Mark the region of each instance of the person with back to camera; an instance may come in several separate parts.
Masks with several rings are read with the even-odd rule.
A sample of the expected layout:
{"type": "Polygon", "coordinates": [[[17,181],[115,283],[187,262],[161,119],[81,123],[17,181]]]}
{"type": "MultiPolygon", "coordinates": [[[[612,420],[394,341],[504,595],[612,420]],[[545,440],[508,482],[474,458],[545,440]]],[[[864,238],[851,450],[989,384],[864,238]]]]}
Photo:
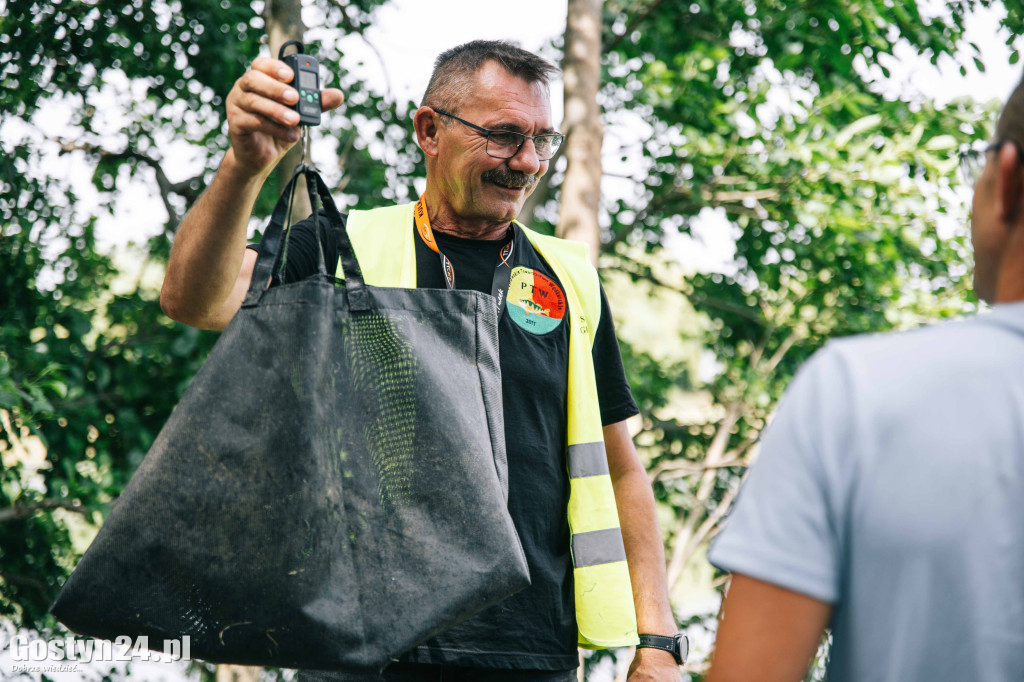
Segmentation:
{"type": "MultiPolygon", "coordinates": [[[[624,422],[638,411],[626,383],[607,301],[582,245],[537,235],[514,221],[562,139],[551,123],[548,82],[555,69],[538,56],[502,41],[475,41],[441,53],[413,124],[426,158],[426,189],[418,204],[350,213],[347,225],[368,284],[396,285],[383,274],[413,263],[408,283],[421,288],[457,287],[491,293],[496,264],[512,266],[499,327],[500,357],[509,479],[509,509],[526,553],[533,584],[523,591],[415,648],[380,676],[302,671],[299,680],[575,681],[578,645],[602,649],[641,642],[630,669],[629,682],[678,680],[679,637],[667,596],[663,548],[648,480],[624,422]],[[603,430],[603,442],[573,443],[568,435],[569,412],[603,430]],[[585,309],[600,313],[584,321],[593,338],[593,350],[570,354],[570,340],[585,309]],[[572,489],[606,484],[608,494],[593,508],[568,502],[572,489]],[[578,384],[568,381],[586,363],[597,379],[578,384]]],[[[239,308],[248,286],[258,251],[245,248],[246,227],[258,190],[282,155],[298,140],[291,73],[280,61],[261,58],[237,81],[227,99],[230,147],[214,181],[184,220],[175,241],[161,295],[161,304],[170,317],[200,328],[223,329],[239,308]]],[[[316,273],[317,246],[310,218],[293,227],[284,280],[293,281],[316,273]]],[[[343,93],[329,88],[321,93],[324,111],[340,106],[343,93]]],[[[327,234],[327,252],[335,252],[327,234]]]]}
{"type": "Polygon", "coordinates": [[[978,297],[993,304],[992,312],[911,331],[832,341],[803,367],[785,395],[725,529],[712,547],[710,561],[733,575],[725,602],[708,682],[802,680],[828,626],[833,636],[827,678],[832,681],[926,682],[960,681],[1005,682],[1024,679],[1024,167],[1024,80],[1014,89],[997,122],[995,138],[986,150],[964,153],[961,167],[974,188],[971,229],[975,258],[974,286],[978,297]]]}

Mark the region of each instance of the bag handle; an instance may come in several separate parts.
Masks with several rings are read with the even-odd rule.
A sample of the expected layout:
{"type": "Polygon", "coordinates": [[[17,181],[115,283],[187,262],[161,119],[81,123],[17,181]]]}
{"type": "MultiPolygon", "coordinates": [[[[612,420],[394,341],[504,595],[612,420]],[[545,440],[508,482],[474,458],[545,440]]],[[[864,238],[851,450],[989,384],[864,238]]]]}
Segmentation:
{"type": "Polygon", "coordinates": [[[319,273],[326,277],[319,204],[322,203],[326,221],[335,234],[338,250],[345,276],[345,288],[350,310],[357,311],[370,309],[370,300],[357,258],[348,235],[346,222],[341,216],[319,172],[302,162],[296,168],[287,186],[277,201],[263,239],[248,291],[242,305],[246,308],[259,302],[273,273],[273,267],[282,248],[286,249],[289,229],[284,228],[290,213],[291,201],[299,176],[304,175],[313,213],[315,231],[320,252],[319,273]]]}

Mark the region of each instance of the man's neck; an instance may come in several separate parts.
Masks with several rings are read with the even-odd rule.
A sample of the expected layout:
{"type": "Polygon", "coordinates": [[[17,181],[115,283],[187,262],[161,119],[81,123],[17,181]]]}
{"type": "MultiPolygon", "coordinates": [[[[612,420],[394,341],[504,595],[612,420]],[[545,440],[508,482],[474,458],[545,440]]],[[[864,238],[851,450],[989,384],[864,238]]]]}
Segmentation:
{"type": "Polygon", "coordinates": [[[446,202],[431,199],[429,192],[426,197],[427,211],[430,221],[430,227],[435,232],[457,237],[478,240],[499,240],[505,238],[511,221],[504,221],[498,222],[482,220],[468,220],[457,216],[446,202]]]}
{"type": "Polygon", "coordinates": [[[1024,301],[1024,277],[1015,276],[1005,278],[1001,278],[997,286],[997,291],[992,303],[1011,303],[1024,301]]]}
{"type": "Polygon", "coordinates": [[[992,303],[1007,303],[1024,301],[1024,217],[1019,217],[1013,225],[1007,228],[1010,232],[1009,238],[1004,246],[1003,253],[1000,259],[996,281],[996,288],[992,303]]]}

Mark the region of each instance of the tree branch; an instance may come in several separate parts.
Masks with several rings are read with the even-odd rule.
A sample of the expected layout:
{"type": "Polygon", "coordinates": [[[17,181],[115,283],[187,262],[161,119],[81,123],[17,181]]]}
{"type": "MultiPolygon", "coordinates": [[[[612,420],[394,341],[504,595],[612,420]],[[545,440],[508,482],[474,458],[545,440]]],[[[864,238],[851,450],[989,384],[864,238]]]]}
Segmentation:
{"type": "Polygon", "coordinates": [[[184,197],[186,201],[193,202],[197,198],[199,193],[190,186],[195,182],[202,179],[203,173],[193,177],[177,183],[172,183],[168,178],[159,161],[152,157],[143,153],[129,149],[118,152],[111,151],[90,143],[82,142],[74,142],[56,139],[61,149],[60,154],[69,153],[75,151],[81,151],[98,156],[102,159],[109,159],[115,161],[133,159],[149,166],[154,170],[161,197],[168,215],[168,224],[176,225],[180,222],[182,217],[176,212],[170,201],[170,195],[175,194],[184,197]]]}
{"type": "Polygon", "coordinates": [[[736,315],[760,324],[765,323],[762,318],[747,308],[719,299],[699,294],[691,290],[687,291],[680,287],[665,282],[648,271],[644,272],[627,266],[625,259],[617,259],[617,263],[607,268],[625,273],[635,278],[648,281],[656,285],[682,294],[695,305],[702,305],[736,315]]]}
{"type": "Polygon", "coordinates": [[[34,589],[44,594],[48,594],[49,590],[43,582],[35,578],[4,572],[0,571],[0,577],[6,582],[15,585],[20,585],[34,589]]]}
{"type": "Polygon", "coordinates": [[[376,57],[380,65],[384,77],[386,94],[385,101],[395,102],[394,91],[392,87],[390,78],[385,61],[381,53],[371,41],[360,31],[359,34],[364,43],[369,47],[376,57]]]}
{"type": "Polygon", "coordinates": [[[785,355],[798,340],[798,333],[794,330],[782,343],[770,359],[765,367],[763,368],[762,373],[766,376],[771,374],[781,361],[785,355]]]}
{"type": "Polygon", "coordinates": [[[648,7],[635,16],[631,22],[627,26],[623,33],[612,40],[610,44],[604,47],[603,51],[606,53],[615,48],[625,37],[629,35],[662,4],[665,0],[654,0],[648,7]]]}
{"type": "Polygon", "coordinates": [[[342,27],[346,33],[354,33],[361,34],[365,30],[366,26],[357,26],[348,15],[346,10],[347,6],[338,0],[329,0],[330,3],[340,10],[342,27]]]}
{"type": "Polygon", "coordinates": [[[705,460],[709,468],[702,474],[696,495],[696,500],[689,513],[679,520],[672,541],[672,551],[667,572],[670,589],[677,583],[681,576],[683,569],[691,554],[693,545],[691,541],[698,527],[707,513],[707,503],[711,497],[717,475],[716,465],[723,461],[726,453],[726,448],[732,429],[742,416],[744,404],[741,400],[727,405],[725,413],[708,448],[705,460]]]}
{"type": "Polygon", "coordinates": [[[700,463],[686,460],[672,460],[663,462],[651,469],[649,476],[652,482],[659,480],[669,480],[683,477],[697,473],[702,473],[709,470],[727,468],[737,466],[747,466],[749,459],[746,453],[758,442],[759,438],[755,437],[747,440],[729,452],[717,463],[708,463],[706,459],[700,463]]]}
{"type": "Polygon", "coordinates": [[[756,201],[765,200],[776,200],[779,196],[779,191],[773,188],[771,189],[737,190],[727,191],[702,191],[702,197],[709,201],[713,205],[721,205],[727,203],[740,203],[748,199],[756,201]]]}
{"type": "Polygon", "coordinates": [[[693,554],[696,549],[711,533],[718,525],[721,520],[732,506],[740,486],[736,486],[731,488],[725,493],[713,512],[704,521],[690,538],[687,546],[685,552],[687,558],[693,554]]]}
{"type": "Polygon", "coordinates": [[[385,61],[381,53],[378,49],[372,42],[368,40],[364,34],[365,27],[357,27],[348,15],[346,11],[347,5],[342,4],[340,0],[329,0],[330,4],[336,7],[340,12],[342,25],[346,32],[358,34],[365,44],[369,47],[376,57],[381,67],[385,82],[385,87],[387,95],[386,99],[394,102],[393,91],[385,61]]]}
{"type": "Polygon", "coordinates": [[[85,515],[89,510],[76,500],[45,499],[36,503],[21,505],[13,505],[0,510],[0,523],[20,520],[31,517],[36,511],[58,509],[64,509],[85,515]]]}
{"type": "Polygon", "coordinates": [[[652,482],[659,480],[668,480],[685,477],[692,474],[701,473],[711,469],[718,469],[744,465],[746,459],[741,456],[735,456],[714,464],[709,464],[705,462],[693,462],[685,460],[670,461],[658,465],[650,470],[648,475],[652,482]]]}

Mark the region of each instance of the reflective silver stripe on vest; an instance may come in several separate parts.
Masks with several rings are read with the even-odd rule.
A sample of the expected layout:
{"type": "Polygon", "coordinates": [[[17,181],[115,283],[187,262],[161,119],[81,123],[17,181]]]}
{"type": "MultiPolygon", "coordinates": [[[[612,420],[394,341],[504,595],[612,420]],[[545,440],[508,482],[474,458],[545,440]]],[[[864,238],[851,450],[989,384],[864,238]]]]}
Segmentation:
{"type": "Polygon", "coordinates": [[[589,566],[627,560],[625,553],[620,527],[580,533],[572,535],[572,551],[575,568],[583,568],[589,566]]]}
{"type": "Polygon", "coordinates": [[[580,478],[599,475],[608,475],[609,471],[604,443],[599,442],[568,445],[568,466],[570,478],[580,478]]]}

